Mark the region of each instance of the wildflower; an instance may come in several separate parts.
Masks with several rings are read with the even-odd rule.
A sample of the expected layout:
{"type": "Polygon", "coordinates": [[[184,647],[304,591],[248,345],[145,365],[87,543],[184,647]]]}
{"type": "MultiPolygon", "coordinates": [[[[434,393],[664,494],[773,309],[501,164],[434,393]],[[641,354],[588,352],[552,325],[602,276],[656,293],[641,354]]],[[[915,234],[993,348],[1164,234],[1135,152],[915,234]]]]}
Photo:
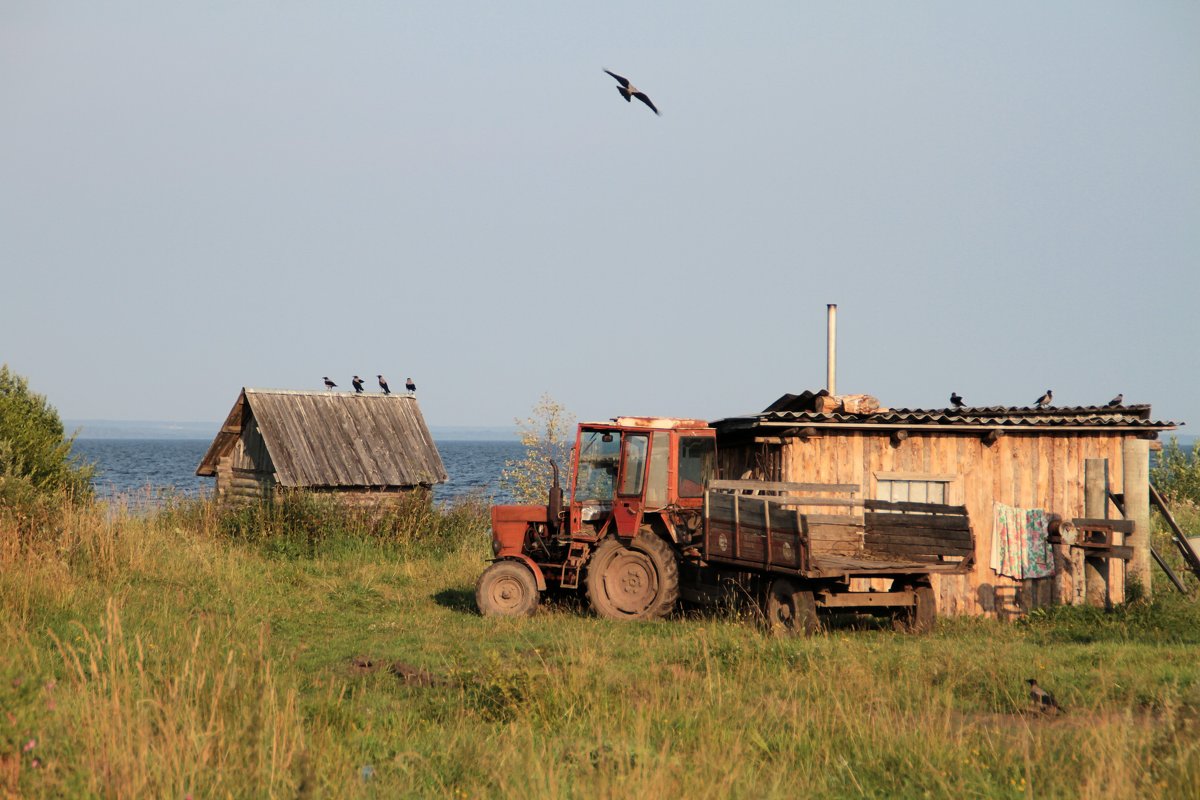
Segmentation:
{"type": "Polygon", "coordinates": [[[31,751],[35,748],[36,744],[36,739],[31,739],[26,742],[22,749],[23,751],[27,753],[31,751]]]}
{"type": "Polygon", "coordinates": [[[35,757],[31,762],[31,768],[35,769],[39,768],[41,764],[39,759],[35,757]]]}

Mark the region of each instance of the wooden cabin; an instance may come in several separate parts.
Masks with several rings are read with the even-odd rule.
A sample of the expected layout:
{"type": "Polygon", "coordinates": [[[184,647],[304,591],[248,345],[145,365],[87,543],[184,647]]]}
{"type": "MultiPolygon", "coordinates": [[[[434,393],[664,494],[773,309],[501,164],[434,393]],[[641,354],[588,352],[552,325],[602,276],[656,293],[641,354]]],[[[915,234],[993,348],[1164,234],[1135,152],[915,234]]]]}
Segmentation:
{"type": "Polygon", "coordinates": [[[447,474],[414,396],[406,395],[359,394],[343,392],[243,389],[196,471],[197,476],[216,476],[216,496],[221,500],[270,498],[277,487],[336,493],[352,502],[379,503],[400,492],[428,489],[447,480],[447,474]]]}
{"type": "MultiPolygon", "coordinates": [[[[1041,509],[1064,520],[1122,516],[1101,492],[1098,506],[1092,490],[1090,514],[1085,514],[1085,467],[1094,472],[1106,459],[1108,491],[1120,495],[1128,468],[1147,474],[1149,441],[1177,424],[1151,420],[1149,405],[1028,408],[990,407],[927,410],[881,408],[870,396],[831,397],[825,392],[785,395],[761,413],[716,421],[720,473],[723,477],[860,486],[862,498],[965,506],[977,541],[973,567],[964,575],[940,575],[933,578],[940,614],[991,614],[1007,617],[1052,604],[1091,602],[1085,583],[1102,579],[1107,603],[1124,602],[1125,569],[1134,549],[1114,539],[1115,547],[1087,550],[1073,540],[1055,542],[1051,535],[1054,563],[1052,576],[1019,580],[996,571],[993,531],[998,504],[1023,509],[1041,509]]],[[[1142,532],[1146,574],[1150,570],[1148,538],[1142,532]]]]}

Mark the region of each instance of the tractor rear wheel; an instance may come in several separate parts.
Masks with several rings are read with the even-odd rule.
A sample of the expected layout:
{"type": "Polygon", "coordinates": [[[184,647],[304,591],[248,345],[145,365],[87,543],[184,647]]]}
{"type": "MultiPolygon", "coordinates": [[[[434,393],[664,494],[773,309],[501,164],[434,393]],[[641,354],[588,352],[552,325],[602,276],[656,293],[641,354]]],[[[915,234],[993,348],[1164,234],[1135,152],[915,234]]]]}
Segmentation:
{"type": "Polygon", "coordinates": [[[534,612],[540,600],[535,577],[527,565],[511,560],[496,561],[485,570],[478,580],[476,588],[476,604],[482,616],[528,616],[534,612]]]}
{"type": "Polygon", "coordinates": [[[798,591],[788,579],[779,578],[772,581],[766,597],[765,608],[767,624],[771,632],[780,635],[800,635],[809,636],[818,632],[820,628],[814,593],[810,591],[798,591]]]}
{"type": "Polygon", "coordinates": [[[605,539],[596,550],[589,562],[587,572],[587,595],[593,611],[600,617],[625,620],[636,619],[647,620],[663,618],[673,609],[679,596],[679,570],[676,555],[669,545],[656,534],[644,532],[627,544],[616,538],[605,539]]]}

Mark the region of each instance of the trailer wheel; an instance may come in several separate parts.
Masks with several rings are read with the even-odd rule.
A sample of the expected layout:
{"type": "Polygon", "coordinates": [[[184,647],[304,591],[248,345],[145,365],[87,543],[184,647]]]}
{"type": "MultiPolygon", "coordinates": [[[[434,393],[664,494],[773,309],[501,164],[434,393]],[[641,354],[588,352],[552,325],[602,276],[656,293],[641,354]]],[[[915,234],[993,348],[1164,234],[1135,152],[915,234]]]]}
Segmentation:
{"type": "Polygon", "coordinates": [[[589,562],[587,572],[587,595],[593,611],[599,616],[611,619],[659,619],[670,613],[679,597],[679,568],[675,553],[663,539],[652,533],[643,533],[627,545],[616,538],[605,539],[596,550],[589,562]]]}
{"type": "Polygon", "coordinates": [[[934,629],[936,620],[936,597],[931,585],[921,583],[904,587],[915,591],[915,605],[903,611],[897,619],[897,628],[909,633],[920,634],[929,633],[934,629]]]}
{"type": "Polygon", "coordinates": [[[476,604],[482,616],[529,616],[535,611],[540,599],[534,575],[528,567],[516,561],[506,560],[495,562],[485,570],[478,580],[476,588],[476,604]]]}
{"type": "Polygon", "coordinates": [[[798,591],[789,580],[780,578],[772,581],[768,591],[765,606],[767,623],[771,632],[780,635],[800,635],[809,636],[819,632],[820,626],[814,594],[810,591],[798,591]]]}

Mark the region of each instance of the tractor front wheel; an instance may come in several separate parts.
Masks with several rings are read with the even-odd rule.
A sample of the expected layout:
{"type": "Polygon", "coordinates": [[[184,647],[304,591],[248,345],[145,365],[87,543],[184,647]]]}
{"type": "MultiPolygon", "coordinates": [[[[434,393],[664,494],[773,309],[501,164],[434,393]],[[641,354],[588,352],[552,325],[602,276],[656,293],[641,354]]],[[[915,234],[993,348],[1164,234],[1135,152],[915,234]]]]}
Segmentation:
{"type": "Polygon", "coordinates": [[[597,615],[605,618],[628,620],[632,619],[649,620],[663,618],[673,609],[679,596],[679,567],[675,553],[663,539],[651,532],[643,532],[627,545],[616,538],[608,538],[599,545],[589,563],[587,573],[587,593],[591,607],[597,615]]]}
{"type": "Polygon", "coordinates": [[[538,605],[539,597],[535,576],[526,565],[512,560],[496,561],[485,570],[477,582],[476,591],[476,602],[482,616],[527,616],[532,614],[538,605]]]}

